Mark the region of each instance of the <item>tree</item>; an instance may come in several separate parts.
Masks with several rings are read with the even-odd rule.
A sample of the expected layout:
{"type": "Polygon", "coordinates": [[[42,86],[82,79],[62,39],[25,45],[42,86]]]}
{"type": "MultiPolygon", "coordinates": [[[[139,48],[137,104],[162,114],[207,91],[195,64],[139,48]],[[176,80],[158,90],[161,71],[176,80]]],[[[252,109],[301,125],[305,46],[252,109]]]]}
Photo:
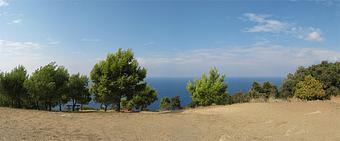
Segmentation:
{"type": "Polygon", "coordinates": [[[25,83],[25,87],[28,91],[30,99],[34,102],[35,107],[39,110],[42,105],[40,104],[43,104],[44,109],[47,110],[52,110],[52,107],[56,106],[57,104],[61,105],[62,98],[65,94],[69,74],[65,68],[61,66],[58,66],[53,62],[41,67],[34,72],[33,73],[25,83]]]}
{"type": "Polygon", "coordinates": [[[168,97],[165,97],[161,99],[160,104],[160,109],[163,110],[170,110],[171,107],[170,100],[168,97]]]}
{"type": "Polygon", "coordinates": [[[11,106],[14,107],[21,108],[24,100],[27,96],[27,93],[25,88],[24,87],[24,83],[27,79],[28,77],[27,72],[24,66],[19,65],[19,66],[14,68],[11,72],[9,72],[2,74],[0,81],[0,86],[1,92],[7,99],[11,100],[11,106]]]}
{"type": "Polygon", "coordinates": [[[143,81],[146,76],[146,69],[140,67],[137,61],[134,57],[134,55],[131,49],[124,50],[120,49],[114,54],[109,53],[106,59],[101,61],[94,66],[91,72],[91,80],[93,81],[93,85],[90,92],[93,92],[97,98],[98,102],[103,103],[107,106],[110,102],[116,109],[116,111],[120,111],[120,106],[121,100],[124,96],[130,101],[136,93],[144,89],[145,89],[146,83],[143,81]]]}
{"type": "Polygon", "coordinates": [[[254,81],[252,85],[252,87],[248,93],[250,98],[256,99],[257,98],[262,98],[266,99],[270,98],[274,98],[278,97],[278,90],[276,86],[272,84],[268,81],[265,81],[262,85],[259,83],[255,81],[254,81]]]}
{"type": "Polygon", "coordinates": [[[321,99],[325,99],[326,97],[325,91],[324,91],[322,83],[310,75],[309,75],[305,77],[303,81],[301,81],[296,85],[296,89],[294,95],[295,97],[306,100],[312,100],[321,99]]]}
{"type": "Polygon", "coordinates": [[[280,88],[279,96],[277,97],[282,98],[284,98],[285,99],[289,97],[292,97],[295,90],[296,80],[295,81],[293,77],[295,76],[292,74],[288,74],[287,78],[284,80],[280,88]]]}
{"type": "Polygon", "coordinates": [[[171,109],[176,110],[177,109],[181,109],[182,107],[181,108],[180,96],[175,96],[171,98],[171,109]]]}
{"type": "Polygon", "coordinates": [[[67,99],[72,101],[72,111],[76,110],[75,109],[75,105],[78,103],[80,103],[82,105],[88,103],[91,99],[91,95],[89,92],[88,87],[88,83],[89,81],[86,75],[80,75],[78,72],[77,74],[73,74],[69,79],[68,84],[68,88],[67,99]]]}
{"type": "Polygon", "coordinates": [[[225,76],[218,73],[218,71],[216,68],[212,68],[209,72],[209,76],[207,77],[204,73],[201,78],[202,79],[196,80],[193,82],[189,81],[187,88],[192,97],[192,101],[193,105],[198,106],[207,106],[213,104],[226,104],[228,103],[228,99],[229,97],[227,91],[227,84],[224,82],[225,76]]]}
{"type": "Polygon", "coordinates": [[[258,82],[254,81],[251,88],[249,92],[249,97],[255,99],[253,98],[257,98],[261,97],[262,94],[261,94],[263,90],[262,89],[261,83],[260,85],[258,82]]]}
{"type": "Polygon", "coordinates": [[[338,95],[340,90],[340,62],[338,62],[330,63],[326,61],[323,61],[319,64],[312,65],[310,66],[305,68],[300,66],[294,74],[288,74],[287,78],[284,81],[280,89],[280,97],[287,98],[285,97],[290,97],[294,95],[296,86],[300,81],[304,80],[305,76],[311,75],[313,77],[317,80],[321,82],[326,93],[327,97],[329,97],[333,95],[338,95]]]}
{"type": "Polygon", "coordinates": [[[138,94],[134,95],[132,101],[136,109],[140,109],[140,111],[143,111],[146,107],[152,103],[157,100],[157,92],[150,86],[146,86],[146,88],[145,89],[138,92],[136,93],[138,94]]]}
{"type": "Polygon", "coordinates": [[[55,80],[56,96],[57,102],[59,106],[59,109],[61,112],[62,108],[61,109],[63,103],[64,104],[68,102],[67,94],[68,92],[68,83],[69,77],[70,77],[68,72],[66,68],[62,66],[58,66],[55,71],[54,80],[55,80]]]}

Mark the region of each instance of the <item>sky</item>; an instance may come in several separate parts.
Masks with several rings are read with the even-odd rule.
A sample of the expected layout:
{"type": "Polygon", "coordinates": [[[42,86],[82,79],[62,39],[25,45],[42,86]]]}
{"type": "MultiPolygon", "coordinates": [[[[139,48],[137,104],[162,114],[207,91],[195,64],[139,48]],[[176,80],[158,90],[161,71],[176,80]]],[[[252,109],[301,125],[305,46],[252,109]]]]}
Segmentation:
{"type": "Polygon", "coordinates": [[[89,74],[94,64],[104,59],[109,52],[115,52],[119,48],[131,48],[140,64],[148,70],[148,77],[197,77],[211,68],[215,67],[228,77],[283,77],[300,67],[318,63],[322,60],[327,60],[332,62],[340,61],[340,0],[238,0],[203,1],[199,0],[164,0],[50,0],[0,0],[0,71],[9,71],[19,64],[24,65],[30,74],[39,67],[54,61],[59,65],[64,66],[72,73],[89,74]]]}

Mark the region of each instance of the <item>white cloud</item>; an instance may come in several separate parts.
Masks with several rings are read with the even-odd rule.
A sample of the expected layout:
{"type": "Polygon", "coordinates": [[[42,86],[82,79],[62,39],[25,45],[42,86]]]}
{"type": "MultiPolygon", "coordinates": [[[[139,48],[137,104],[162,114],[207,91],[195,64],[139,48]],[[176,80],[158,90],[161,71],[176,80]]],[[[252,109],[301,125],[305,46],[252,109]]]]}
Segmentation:
{"type": "Polygon", "coordinates": [[[312,31],[314,32],[309,33],[307,37],[308,40],[317,41],[321,41],[324,39],[321,37],[321,33],[316,31],[312,31]]]}
{"type": "Polygon", "coordinates": [[[336,61],[340,61],[340,51],[330,50],[322,48],[312,48],[302,47],[298,48],[294,47],[284,47],[277,45],[265,45],[254,45],[247,47],[233,47],[217,48],[199,49],[179,52],[165,57],[149,56],[151,57],[142,57],[138,58],[139,62],[144,66],[148,68],[150,75],[155,76],[161,76],[165,74],[172,76],[177,76],[181,75],[186,76],[198,76],[203,72],[207,72],[210,67],[216,66],[223,72],[229,76],[285,76],[287,73],[292,72],[299,66],[303,66],[318,63],[322,60],[336,61]]]}
{"type": "Polygon", "coordinates": [[[11,22],[13,24],[18,24],[22,23],[22,19],[16,19],[11,22]]]}
{"type": "Polygon", "coordinates": [[[20,42],[16,41],[0,40],[0,62],[1,66],[0,67],[0,71],[8,71],[12,69],[16,66],[20,64],[25,65],[26,68],[31,72],[41,65],[42,62],[47,63],[39,51],[42,47],[40,44],[32,42],[20,42]]]}
{"type": "Polygon", "coordinates": [[[298,26],[296,24],[271,18],[271,16],[270,15],[266,15],[251,13],[246,13],[242,16],[244,16],[243,20],[248,21],[255,23],[255,25],[249,28],[246,28],[245,32],[251,32],[256,33],[260,32],[267,33],[274,33],[278,34],[281,33],[293,36],[302,39],[310,41],[318,41],[320,42],[324,40],[324,38],[320,29],[311,27],[307,28],[306,27],[298,26]]]}
{"type": "Polygon", "coordinates": [[[39,44],[31,42],[22,42],[12,41],[4,40],[0,40],[0,49],[11,49],[9,50],[14,49],[14,50],[19,49],[37,49],[41,47],[39,44]]]}
{"type": "Polygon", "coordinates": [[[8,6],[9,5],[8,0],[0,0],[0,7],[8,6]]]}
{"type": "Polygon", "coordinates": [[[249,19],[248,20],[256,23],[256,25],[250,28],[247,28],[246,31],[249,32],[271,32],[276,33],[285,31],[288,26],[288,24],[277,20],[272,19],[268,19],[271,17],[268,15],[262,15],[251,13],[245,13],[244,16],[249,19]]]}

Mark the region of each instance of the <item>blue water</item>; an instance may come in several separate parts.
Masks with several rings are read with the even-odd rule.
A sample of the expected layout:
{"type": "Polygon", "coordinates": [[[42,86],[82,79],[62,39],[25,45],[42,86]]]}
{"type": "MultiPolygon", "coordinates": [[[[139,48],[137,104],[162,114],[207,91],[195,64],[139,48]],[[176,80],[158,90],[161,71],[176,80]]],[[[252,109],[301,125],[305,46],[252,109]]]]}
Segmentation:
{"type": "MultiPolygon", "coordinates": [[[[182,106],[186,106],[191,102],[191,98],[190,95],[186,89],[186,86],[189,80],[195,80],[192,78],[147,78],[146,81],[157,91],[158,95],[158,100],[151,104],[148,108],[152,110],[155,110],[159,108],[161,98],[166,97],[180,96],[182,106]]],[[[239,78],[233,77],[225,79],[228,86],[227,92],[231,95],[237,92],[248,92],[254,80],[255,81],[262,83],[265,81],[268,81],[275,85],[279,87],[280,86],[283,79],[284,78],[274,77],[241,77],[239,78]]],[[[92,101],[88,105],[92,107],[98,108],[99,104],[92,101]]]]}

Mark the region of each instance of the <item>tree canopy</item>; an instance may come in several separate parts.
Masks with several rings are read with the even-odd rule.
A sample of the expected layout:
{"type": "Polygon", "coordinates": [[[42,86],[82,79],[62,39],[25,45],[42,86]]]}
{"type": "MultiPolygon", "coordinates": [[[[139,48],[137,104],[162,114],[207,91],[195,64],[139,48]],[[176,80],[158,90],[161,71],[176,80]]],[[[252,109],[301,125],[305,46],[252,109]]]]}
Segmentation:
{"type": "Polygon", "coordinates": [[[68,91],[67,96],[68,100],[72,101],[72,108],[73,112],[75,110],[75,106],[77,103],[84,104],[85,104],[91,101],[91,94],[89,93],[88,86],[89,81],[88,77],[84,75],[81,75],[78,73],[70,76],[68,83],[68,91]]]}
{"type": "Polygon", "coordinates": [[[187,88],[192,97],[192,105],[195,106],[207,106],[213,104],[227,104],[229,96],[227,92],[227,84],[224,82],[225,76],[220,74],[216,68],[212,68],[211,70],[210,68],[209,74],[210,75],[206,76],[205,72],[200,79],[196,80],[193,82],[189,81],[187,88]]]}
{"type": "Polygon", "coordinates": [[[295,94],[296,86],[300,81],[304,80],[305,76],[311,75],[313,77],[317,80],[321,82],[326,93],[327,98],[328,97],[336,95],[340,95],[340,62],[338,62],[330,63],[326,61],[322,61],[320,64],[316,64],[305,68],[306,67],[299,67],[295,73],[293,74],[288,74],[286,79],[284,80],[282,85],[280,89],[280,97],[286,98],[287,97],[291,97],[295,94]]]}
{"type": "Polygon", "coordinates": [[[150,86],[146,86],[145,89],[138,92],[134,95],[131,101],[135,107],[136,109],[140,109],[142,111],[147,108],[147,106],[151,104],[152,103],[157,100],[157,92],[150,86]]]}
{"type": "MultiPolygon", "coordinates": [[[[91,90],[95,95],[98,102],[103,103],[106,107],[111,104],[115,107],[116,111],[120,111],[120,107],[122,98],[127,98],[125,99],[129,101],[138,95],[138,93],[147,89],[146,84],[144,80],[147,72],[145,68],[140,67],[137,61],[134,57],[134,55],[131,49],[124,50],[118,49],[117,53],[109,53],[105,60],[100,61],[99,63],[95,64],[91,72],[91,79],[93,83],[91,90]]],[[[143,104],[138,106],[146,107],[143,104]]],[[[153,97],[153,94],[149,95],[153,97]]]]}
{"type": "Polygon", "coordinates": [[[61,66],[58,66],[53,62],[49,64],[42,67],[41,67],[34,72],[33,73],[31,77],[25,82],[25,86],[29,93],[30,97],[35,104],[35,106],[38,110],[42,105],[43,104],[45,110],[52,110],[52,107],[56,106],[58,104],[62,104],[63,102],[62,98],[65,97],[66,92],[67,88],[67,84],[69,76],[69,74],[65,68],[61,66]]]}
{"type": "Polygon", "coordinates": [[[314,78],[310,75],[306,76],[305,76],[304,80],[299,82],[296,86],[294,96],[298,98],[308,100],[325,99],[326,97],[325,91],[324,91],[322,83],[314,78]]]}
{"type": "Polygon", "coordinates": [[[18,65],[20,66],[15,67],[11,72],[2,73],[0,76],[0,91],[7,99],[11,100],[11,106],[14,107],[21,108],[23,103],[23,102],[27,96],[26,90],[24,86],[24,82],[26,81],[28,77],[27,72],[24,66],[18,65]]]}
{"type": "Polygon", "coordinates": [[[249,92],[248,91],[249,98],[254,98],[252,99],[258,98],[262,98],[266,99],[271,98],[275,98],[279,95],[277,87],[269,82],[270,81],[265,81],[262,85],[259,83],[255,81],[254,81],[251,88],[249,92]]]}

